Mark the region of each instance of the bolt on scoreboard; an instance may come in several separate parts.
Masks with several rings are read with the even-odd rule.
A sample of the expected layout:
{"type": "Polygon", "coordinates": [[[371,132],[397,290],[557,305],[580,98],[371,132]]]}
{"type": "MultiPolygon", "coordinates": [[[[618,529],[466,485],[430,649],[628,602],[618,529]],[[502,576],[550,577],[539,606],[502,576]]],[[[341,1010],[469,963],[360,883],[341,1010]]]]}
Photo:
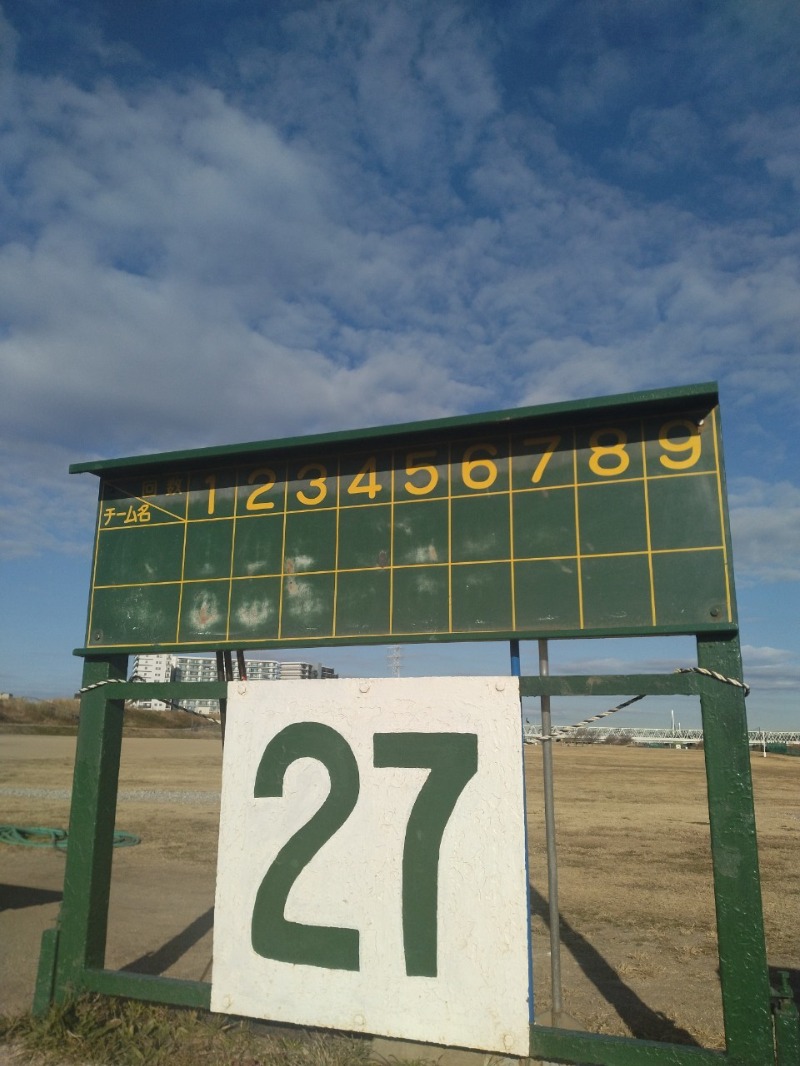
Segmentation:
{"type": "Polygon", "coordinates": [[[717,392],[714,384],[694,386],[343,433],[75,464],[69,470],[99,475],[100,489],[85,651],[204,648],[665,633],[736,628],[717,392]]]}

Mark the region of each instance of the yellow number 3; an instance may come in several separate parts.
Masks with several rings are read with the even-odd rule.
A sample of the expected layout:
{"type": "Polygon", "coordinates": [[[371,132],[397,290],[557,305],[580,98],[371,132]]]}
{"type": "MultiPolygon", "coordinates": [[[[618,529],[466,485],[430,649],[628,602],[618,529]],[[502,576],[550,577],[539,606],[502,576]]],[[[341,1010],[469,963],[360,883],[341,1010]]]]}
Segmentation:
{"type": "Polygon", "coordinates": [[[592,453],[589,459],[589,466],[592,472],[599,476],[608,477],[618,475],[626,471],[630,463],[630,457],[624,448],[627,443],[627,434],[623,430],[616,428],[604,428],[594,432],[591,436],[589,443],[592,453]],[[607,440],[610,438],[614,441],[609,444],[600,444],[603,439],[607,440]],[[604,465],[604,461],[609,463],[613,465],[604,465]]]}

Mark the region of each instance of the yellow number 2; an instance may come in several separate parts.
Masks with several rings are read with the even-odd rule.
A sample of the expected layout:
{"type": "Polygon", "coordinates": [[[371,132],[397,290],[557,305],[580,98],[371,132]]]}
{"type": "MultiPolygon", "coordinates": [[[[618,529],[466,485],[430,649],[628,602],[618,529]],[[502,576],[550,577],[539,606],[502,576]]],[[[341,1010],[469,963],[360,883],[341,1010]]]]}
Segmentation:
{"type": "Polygon", "coordinates": [[[267,467],[255,469],[248,477],[248,484],[253,485],[259,483],[248,496],[246,504],[246,510],[251,511],[274,509],[274,502],[269,500],[260,500],[259,498],[273,488],[276,482],[276,476],[274,471],[267,467]]]}
{"type": "Polygon", "coordinates": [[[604,477],[609,477],[621,474],[627,470],[630,463],[630,457],[624,448],[628,439],[625,431],[617,428],[604,428],[594,432],[591,436],[589,442],[592,454],[589,458],[589,467],[594,474],[604,477]],[[602,444],[601,441],[610,439],[614,442],[609,444],[602,444]],[[603,465],[606,461],[614,465],[603,465]]]}

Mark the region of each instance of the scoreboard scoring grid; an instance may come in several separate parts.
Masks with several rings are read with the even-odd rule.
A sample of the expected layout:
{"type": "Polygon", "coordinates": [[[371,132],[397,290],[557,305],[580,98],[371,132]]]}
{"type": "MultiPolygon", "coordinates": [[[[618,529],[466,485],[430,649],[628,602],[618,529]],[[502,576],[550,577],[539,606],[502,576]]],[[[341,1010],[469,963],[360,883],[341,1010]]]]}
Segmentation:
{"type": "Polygon", "coordinates": [[[102,474],[86,648],[239,646],[504,637],[508,635],[601,634],[616,630],[673,631],[732,625],[734,618],[717,409],[675,404],[635,418],[620,412],[545,419],[530,416],[401,438],[359,438],[306,450],[272,448],[236,461],[210,456],[205,466],[178,462],[102,474]]]}

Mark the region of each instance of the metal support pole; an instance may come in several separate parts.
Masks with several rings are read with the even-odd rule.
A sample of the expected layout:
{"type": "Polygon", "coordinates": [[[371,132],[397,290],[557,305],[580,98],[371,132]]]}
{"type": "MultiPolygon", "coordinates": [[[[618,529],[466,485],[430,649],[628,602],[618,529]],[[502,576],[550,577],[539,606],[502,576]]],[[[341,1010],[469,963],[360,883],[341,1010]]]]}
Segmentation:
{"type": "MultiPolygon", "coordinates": [[[[49,992],[60,1003],[71,993],[81,992],[84,971],[88,968],[102,968],[104,964],[113,849],[113,838],[121,747],[124,700],[108,699],[108,689],[99,686],[83,695],[78,729],[63,896],[57,944],[50,944],[55,968],[49,992]]],[[[113,678],[126,678],[128,661],[126,655],[97,655],[85,659],[82,685],[87,686],[113,678]]],[[[46,996],[37,994],[37,1004],[41,1007],[46,996]]]]}
{"type": "Polygon", "coordinates": [[[510,642],[510,664],[512,676],[517,677],[521,676],[520,643],[518,639],[512,639],[510,642]]]}
{"type": "Polygon", "coordinates": [[[241,649],[236,651],[237,659],[238,673],[240,681],[247,681],[247,676],[246,664],[244,650],[241,649]]]}
{"type": "MultiPolygon", "coordinates": [[[[217,650],[216,655],[217,677],[219,681],[230,681],[227,668],[230,660],[230,653],[228,653],[228,662],[225,658],[225,653],[217,650]]],[[[220,699],[219,704],[221,739],[224,747],[227,709],[227,699],[220,699]]]]}
{"type": "MultiPolygon", "coordinates": [[[[551,962],[552,1025],[558,1025],[559,1017],[563,1011],[560,947],[560,921],[558,899],[558,876],[554,804],[552,740],[543,740],[542,747],[545,824],[548,880],[549,928],[551,962]]],[[[542,695],[540,699],[541,711],[541,732],[544,737],[550,736],[552,728],[549,695],[542,695]]],[[[549,676],[548,640],[540,639],[538,643],[540,677],[549,676]]]]}

